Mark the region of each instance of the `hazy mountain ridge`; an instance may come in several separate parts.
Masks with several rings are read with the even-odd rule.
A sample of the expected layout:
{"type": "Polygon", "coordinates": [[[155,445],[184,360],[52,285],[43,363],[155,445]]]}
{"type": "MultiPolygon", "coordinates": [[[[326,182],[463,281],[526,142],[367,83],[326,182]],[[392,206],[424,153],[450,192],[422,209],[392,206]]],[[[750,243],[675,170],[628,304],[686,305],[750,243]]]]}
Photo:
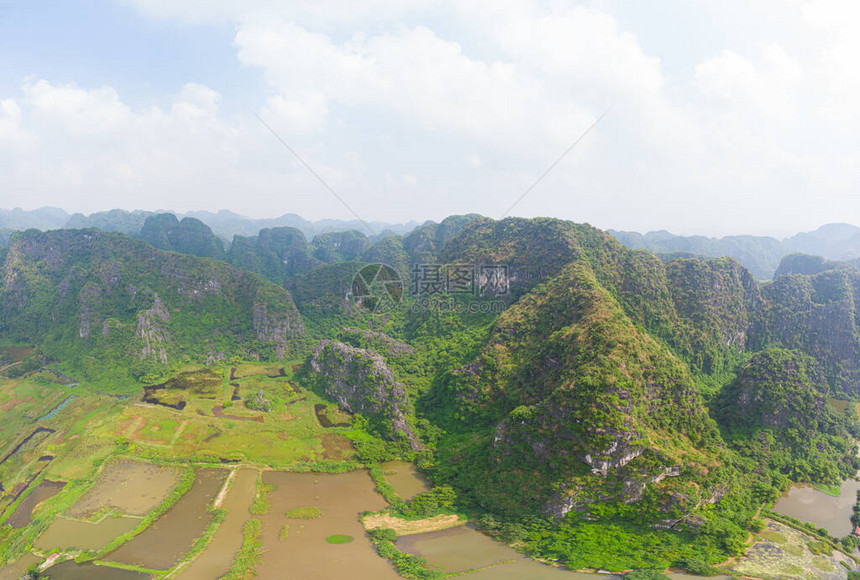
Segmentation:
{"type": "MultiPolygon", "coordinates": [[[[359,230],[375,241],[387,235],[405,235],[418,226],[418,222],[412,221],[405,224],[398,224],[376,221],[325,219],[313,221],[307,220],[296,214],[289,213],[273,218],[251,218],[223,209],[217,212],[205,211],[176,212],[163,210],[157,211],[115,209],[86,214],[78,213],[70,214],[63,209],[51,207],[44,207],[33,210],[11,209],[0,209],[0,230],[22,231],[30,228],[39,230],[97,228],[103,231],[115,231],[135,236],[139,236],[146,220],[150,216],[168,213],[173,214],[177,219],[194,218],[209,226],[216,236],[228,243],[237,235],[254,237],[263,228],[290,227],[300,230],[309,239],[321,233],[359,230]]],[[[5,239],[0,234],[0,244],[5,239]]]]}
{"type": "Polygon", "coordinates": [[[649,232],[645,234],[627,231],[607,230],[624,245],[632,249],[646,249],[659,254],[670,254],[683,252],[695,255],[714,257],[727,256],[735,258],[760,280],[767,280],[773,277],[783,257],[793,253],[817,255],[832,260],[850,260],[860,257],[860,228],[849,224],[826,224],[811,232],[799,233],[783,240],[761,236],[728,236],[720,238],[675,235],[665,231],[649,232]]]}
{"type": "MultiPolygon", "coordinates": [[[[228,210],[179,212],[112,209],[85,215],[80,213],[70,214],[59,208],[44,207],[34,210],[0,210],[0,246],[7,244],[12,231],[33,228],[43,230],[97,227],[103,231],[115,231],[141,238],[144,225],[149,217],[167,213],[173,214],[179,220],[192,218],[206,224],[227,250],[237,235],[246,238],[258,236],[261,230],[285,227],[297,229],[310,241],[319,235],[352,231],[360,232],[372,245],[390,236],[404,237],[422,226],[413,221],[405,224],[394,224],[376,221],[367,223],[357,220],[307,220],[296,214],[289,213],[273,218],[248,218],[228,210]]],[[[860,228],[849,224],[825,224],[812,232],[802,232],[781,240],[766,236],[738,235],[716,238],[696,235],[692,236],[675,235],[663,230],[643,233],[606,229],[626,247],[633,249],[647,249],[668,259],[687,256],[718,257],[726,256],[735,258],[759,280],[772,279],[783,257],[793,253],[816,255],[830,260],[845,261],[860,259],[860,228]]],[[[421,259],[440,249],[439,242],[446,234],[443,226],[441,237],[431,240],[435,233],[411,239],[412,246],[406,249],[411,258],[421,259]]],[[[332,263],[330,256],[320,250],[316,257],[325,263],[332,263]]],[[[383,252],[373,252],[370,257],[379,256],[383,252]]]]}

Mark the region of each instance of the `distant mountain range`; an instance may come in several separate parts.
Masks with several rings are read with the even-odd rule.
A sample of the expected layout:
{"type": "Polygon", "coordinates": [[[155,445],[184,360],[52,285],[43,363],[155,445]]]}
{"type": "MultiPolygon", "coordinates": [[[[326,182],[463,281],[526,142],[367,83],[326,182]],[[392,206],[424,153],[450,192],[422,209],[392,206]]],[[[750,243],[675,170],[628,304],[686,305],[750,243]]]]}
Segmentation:
{"type": "Polygon", "coordinates": [[[213,211],[194,211],[183,214],[178,212],[112,209],[87,215],[80,213],[70,214],[61,208],[43,207],[34,210],[10,209],[0,209],[0,245],[6,245],[11,231],[31,229],[45,230],[62,229],[77,229],[94,227],[107,232],[119,232],[138,237],[148,217],[169,212],[179,219],[186,217],[196,218],[211,228],[216,235],[229,245],[235,235],[256,236],[262,228],[289,227],[298,229],[309,239],[321,233],[360,230],[373,242],[387,235],[404,235],[419,225],[415,220],[402,225],[376,221],[366,223],[359,220],[345,220],[329,219],[310,221],[290,212],[275,218],[249,218],[227,210],[213,211]]]}
{"type": "MultiPolygon", "coordinates": [[[[405,236],[422,225],[414,221],[403,224],[330,219],[311,221],[291,212],[274,218],[249,218],[227,210],[211,211],[192,211],[186,213],[116,209],[84,215],[80,213],[70,214],[61,208],[43,207],[35,210],[0,209],[0,246],[7,246],[12,231],[95,228],[107,232],[119,232],[143,239],[160,248],[203,256],[221,258],[241,251],[246,252],[247,238],[257,238],[263,230],[276,232],[280,227],[297,230],[320,247],[307,249],[318,253],[305,261],[317,260],[328,263],[357,258],[371,245],[390,236],[405,236]],[[349,232],[355,239],[349,256],[329,256],[345,240],[329,239],[333,233],[349,232]],[[199,247],[187,248],[189,236],[199,247]],[[244,247],[231,250],[232,244],[238,241],[244,247]]],[[[645,233],[611,230],[606,230],[628,248],[650,250],[665,260],[687,257],[731,257],[737,260],[759,280],[768,280],[774,277],[783,258],[791,254],[805,254],[841,262],[843,267],[860,263],[860,227],[848,224],[836,223],[824,225],[813,231],[800,233],[782,240],[765,236],[740,235],[717,238],[701,236],[681,236],[662,230],[645,233]]],[[[237,259],[228,257],[227,261],[236,264],[237,259]]],[[[804,267],[814,267],[805,261],[804,267]]]]}
{"type": "Polygon", "coordinates": [[[670,259],[688,254],[694,256],[716,257],[727,256],[734,258],[742,264],[758,279],[767,280],[773,277],[783,257],[794,253],[814,255],[829,259],[849,262],[860,257],[860,229],[852,224],[826,224],[811,232],[799,233],[783,240],[760,236],[728,236],[720,238],[712,238],[701,236],[678,236],[664,230],[643,234],[635,232],[608,230],[613,236],[629,249],[646,249],[670,259]]]}

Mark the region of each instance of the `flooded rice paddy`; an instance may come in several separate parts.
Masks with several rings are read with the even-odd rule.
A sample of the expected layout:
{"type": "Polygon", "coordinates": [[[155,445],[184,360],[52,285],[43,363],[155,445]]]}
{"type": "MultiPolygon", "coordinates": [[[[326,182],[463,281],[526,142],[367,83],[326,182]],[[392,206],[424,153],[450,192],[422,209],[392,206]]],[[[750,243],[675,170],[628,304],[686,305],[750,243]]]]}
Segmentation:
{"type": "Polygon", "coordinates": [[[181,472],[178,468],[166,467],[130,460],[116,460],[107,464],[99,475],[95,484],[68,512],[71,517],[80,518],[89,518],[104,510],[112,510],[131,515],[144,516],[159,505],[180,480],[181,472]]]}
{"type": "Polygon", "coordinates": [[[311,578],[322,580],[349,578],[353,580],[382,580],[399,578],[390,564],[376,554],[358,518],[358,514],[364,511],[384,509],[388,505],[375,490],[372,481],[365,470],[357,470],[340,474],[264,472],[262,482],[276,486],[268,496],[271,504],[267,514],[261,517],[263,552],[262,560],[256,571],[260,580],[306,579],[311,578]],[[319,517],[312,519],[286,518],[285,514],[291,509],[315,507],[322,512],[319,517]],[[328,543],[325,539],[335,535],[346,535],[354,537],[353,542],[338,544],[328,543]],[[281,538],[285,524],[288,528],[285,537],[281,538]]]}
{"type": "Polygon", "coordinates": [[[41,534],[35,543],[35,547],[41,550],[48,551],[55,549],[77,549],[100,550],[116,537],[132,530],[140,523],[141,519],[136,517],[109,516],[96,523],[59,517],[54,520],[45,532],[41,534]]]}
{"type": "Polygon", "coordinates": [[[827,530],[832,536],[841,537],[850,534],[852,530],[850,519],[860,486],[860,481],[847,480],[842,483],[839,497],[830,496],[807,485],[798,484],[791,487],[785,495],[778,500],[773,510],[778,513],[812,523],[827,530]]]}
{"type": "Polygon", "coordinates": [[[401,461],[389,461],[381,465],[385,478],[389,484],[393,486],[398,495],[404,500],[408,500],[430,489],[430,485],[427,479],[417,468],[413,463],[401,461]]]}
{"type": "Polygon", "coordinates": [[[191,580],[221,577],[229,571],[234,557],[243,544],[243,525],[250,515],[249,509],[254,500],[256,492],[257,469],[238,469],[231,481],[229,491],[220,507],[226,510],[226,518],[220,525],[209,545],[197,558],[176,577],[185,580],[191,580]]]}
{"type": "Polygon", "coordinates": [[[52,497],[61,491],[66,486],[65,482],[57,481],[44,481],[37,486],[17,507],[17,508],[5,523],[14,528],[21,528],[30,523],[32,514],[35,508],[42,502],[52,497]]]}
{"type": "Polygon", "coordinates": [[[221,488],[228,474],[226,469],[204,469],[198,471],[193,486],[174,506],[142,533],[106,556],[106,560],[127,564],[137,565],[149,569],[166,570],[175,565],[192,546],[195,539],[201,535],[212,519],[208,509],[221,488]]]}
{"type": "MultiPolygon", "coordinates": [[[[221,507],[228,513],[205,550],[174,577],[184,580],[213,579],[226,575],[243,541],[242,527],[250,516],[261,519],[262,558],[256,569],[258,579],[395,579],[399,577],[389,562],[377,555],[357,517],[360,512],[381,510],[387,506],[364,469],[342,474],[263,472],[263,482],[274,487],[268,495],[270,506],[265,516],[251,516],[249,510],[256,493],[257,469],[241,468],[235,471],[221,507]],[[305,517],[287,517],[288,512],[309,515],[305,517]]],[[[553,579],[590,580],[616,577],[573,572],[538,563],[466,525],[444,530],[401,537],[396,543],[399,550],[424,557],[434,566],[448,574],[464,575],[475,580],[553,579]]],[[[177,564],[213,519],[209,509],[228,476],[228,469],[204,469],[197,472],[194,485],[169,511],[137,537],[106,556],[104,560],[166,571],[177,564]]],[[[140,510],[154,501],[152,496],[141,493],[140,481],[156,482],[161,501],[178,479],[179,471],[130,460],[119,460],[106,465],[93,488],[69,511],[86,515],[100,512],[107,506],[120,511],[140,510]]],[[[96,550],[140,524],[140,517],[107,516],[97,523],[58,517],[36,541],[35,547],[44,551],[73,548],[96,550]]],[[[107,567],[63,562],[48,569],[54,580],[100,579],[137,580],[150,575],[107,567]]],[[[430,485],[412,463],[390,461],[382,466],[387,479],[406,500],[428,489],[430,485]]],[[[44,482],[31,493],[28,506],[13,514],[24,521],[39,502],[61,490],[63,482],[44,482]]],[[[30,554],[0,571],[0,580],[17,577],[38,559],[30,554]]],[[[841,496],[852,498],[859,486],[847,484],[841,496]]],[[[670,575],[678,580],[694,577],[677,574],[670,575]]]]}

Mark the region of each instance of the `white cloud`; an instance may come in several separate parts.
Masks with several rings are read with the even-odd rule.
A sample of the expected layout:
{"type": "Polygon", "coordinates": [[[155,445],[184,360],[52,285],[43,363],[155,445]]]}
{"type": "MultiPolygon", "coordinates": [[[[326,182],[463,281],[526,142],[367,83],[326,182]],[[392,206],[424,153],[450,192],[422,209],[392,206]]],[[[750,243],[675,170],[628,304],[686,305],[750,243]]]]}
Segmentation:
{"type": "MultiPolygon", "coordinates": [[[[148,16],[233,27],[236,56],[243,68],[258,71],[267,89],[234,118],[225,117],[219,87],[188,83],[159,106],[130,107],[117,89],[27,80],[16,95],[0,95],[0,145],[16,143],[0,165],[20,191],[72,192],[88,200],[98,191],[132,196],[135,201],[121,204],[102,196],[99,206],[227,207],[255,214],[295,211],[315,217],[348,215],[305,168],[246,111],[254,108],[331,186],[372,219],[440,218],[460,210],[497,215],[523,192],[611,103],[613,111],[516,207],[523,215],[551,214],[618,228],[659,228],[711,232],[812,227],[823,221],[860,219],[860,208],[845,200],[858,182],[860,99],[859,40],[853,29],[860,8],[833,0],[764,0],[697,3],[701,19],[677,23],[698,30],[708,27],[723,44],[682,74],[667,75],[660,54],[650,54],[639,40],[639,22],[622,26],[613,14],[614,0],[596,0],[584,4],[532,1],[401,2],[397,0],[296,2],[200,0],[127,0],[148,16]],[[799,208],[788,227],[763,209],[778,202],[799,208]]],[[[658,19],[640,26],[666,26],[658,19]]]]}
{"type": "Polygon", "coordinates": [[[857,32],[857,23],[860,19],[860,5],[853,2],[836,2],[832,0],[817,0],[804,3],[802,13],[812,32],[818,35],[821,41],[819,56],[823,73],[827,94],[824,104],[824,112],[833,122],[850,124],[856,127],[860,122],[860,101],[857,97],[860,86],[860,68],[857,61],[860,56],[860,36],[857,32]]]}
{"type": "Polygon", "coordinates": [[[71,134],[83,136],[117,132],[125,128],[130,119],[130,112],[127,106],[121,103],[115,90],[109,86],[96,89],[84,90],[70,84],[52,85],[44,79],[33,83],[25,83],[23,91],[32,110],[33,120],[44,127],[55,124],[71,134]]]}
{"type": "Polygon", "coordinates": [[[761,49],[760,64],[758,68],[748,59],[730,50],[725,50],[720,54],[701,63],[695,68],[695,78],[698,85],[705,94],[723,99],[727,109],[734,109],[740,112],[776,118],[779,122],[787,122],[797,115],[797,97],[796,90],[805,77],[798,63],[788,55],[782,47],[776,44],[770,44],[761,49]]]}
{"type": "Polygon", "coordinates": [[[10,98],[0,100],[0,147],[4,144],[19,146],[29,144],[34,138],[34,136],[24,131],[21,126],[21,108],[15,100],[10,98]]]}

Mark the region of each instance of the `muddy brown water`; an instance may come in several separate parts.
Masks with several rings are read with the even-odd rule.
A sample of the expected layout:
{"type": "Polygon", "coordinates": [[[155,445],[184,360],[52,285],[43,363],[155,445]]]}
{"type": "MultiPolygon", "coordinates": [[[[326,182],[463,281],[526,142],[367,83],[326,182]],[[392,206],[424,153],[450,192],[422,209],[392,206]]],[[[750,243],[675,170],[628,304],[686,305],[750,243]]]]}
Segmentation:
{"type": "Polygon", "coordinates": [[[846,480],[841,484],[839,497],[830,496],[807,485],[797,484],[793,486],[778,500],[773,509],[775,512],[814,524],[825,529],[833,536],[840,537],[850,534],[852,530],[852,525],[850,519],[853,513],[853,507],[857,499],[857,492],[860,488],[860,481],[846,480]]]}
{"type": "Polygon", "coordinates": [[[65,482],[59,481],[43,481],[19,504],[15,511],[6,522],[9,525],[14,528],[21,528],[27,525],[31,522],[31,517],[34,510],[40,503],[52,497],[61,491],[66,486],[65,482]]]}
{"type": "Polygon", "coordinates": [[[262,541],[264,551],[261,562],[256,571],[260,580],[348,579],[355,580],[382,580],[399,578],[390,563],[376,554],[358,519],[358,514],[367,510],[376,511],[388,506],[375,490],[371,479],[365,469],[340,474],[264,472],[263,482],[277,486],[269,495],[271,505],[266,515],[262,516],[262,541]],[[323,511],[317,519],[287,519],[284,514],[289,510],[301,507],[316,507],[323,511]],[[324,539],[334,534],[344,534],[354,537],[354,541],[344,544],[329,544],[324,539]],[[284,524],[289,524],[289,532],[284,540],[278,539],[284,524]]]}
{"type": "Polygon", "coordinates": [[[97,523],[69,519],[62,517],[56,518],[46,530],[36,540],[35,547],[44,551],[59,549],[63,550],[71,548],[94,550],[101,549],[118,536],[131,531],[141,522],[140,518],[111,516],[103,519],[97,523]]]}
{"type": "Polygon", "coordinates": [[[136,565],[149,569],[166,570],[174,566],[192,546],[195,539],[201,535],[212,519],[208,509],[221,488],[229,472],[224,469],[204,469],[198,471],[193,486],[174,506],[142,533],[116,550],[105,556],[104,560],[136,565]]]}
{"type": "Polygon", "coordinates": [[[46,571],[50,576],[51,580],[142,580],[151,578],[151,575],[139,572],[91,564],[76,564],[72,559],[50,567],[46,571]]]}
{"type": "Polygon", "coordinates": [[[20,558],[14,562],[0,568],[0,580],[19,580],[26,573],[30,566],[40,563],[43,560],[30,553],[26,553],[20,558]]]}
{"type": "Polygon", "coordinates": [[[24,346],[8,346],[4,347],[0,347],[0,351],[4,352],[12,362],[18,362],[31,355],[34,351],[34,347],[24,346]]]}
{"type": "Polygon", "coordinates": [[[319,403],[314,405],[314,409],[315,415],[319,423],[323,428],[342,427],[347,427],[351,424],[348,421],[332,422],[327,413],[328,405],[319,403]]]}
{"type": "Polygon", "coordinates": [[[384,473],[384,477],[402,499],[408,500],[423,492],[428,491],[431,487],[426,477],[417,468],[413,463],[400,461],[390,461],[382,464],[381,467],[384,473]]]}
{"type": "Polygon", "coordinates": [[[78,518],[90,517],[103,509],[114,509],[125,514],[143,516],[159,505],[180,480],[181,472],[178,468],[159,466],[143,462],[130,460],[115,460],[106,464],[93,486],[68,512],[70,516],[78,518]]]}
{"type": "Polygon", "coordinates": [[[47,437],[55,432],[55,430],[50,428],[38,427],[16,445],[0,460],[0,464],[2,464],[9,460],[24,449],[32,449],[38,447],[47,437]]]}
{"type": "MultiPolygon", "coordinates": [[[[485,568],[464,574],[463,577],[472,580],[579,580],[616,579],[621,577],[612,575],[575,572],[550,566],[533,560],[498,542],[468,525],[438,531],[400,537],[396,542],[398,550],[425,557],[430,564],[438,567],[448,573],[456,573],[479,568],[485,568]]],[[[670,578],[677,580],[699,578],[682,574],[669,574],[670,578]]],[[[729,576],[716,576],[716,580],[728,580],[729,576]]]]}
{"type": "Polygon", "coordinates": [[[250,516],[249,509],[254,500],[256,493],[257,469],[239,469],[234,476],[221,508],[226,510],[226,516],[206,549],[176,577],[183,580],[212,579],[219,578],[229,571],[234,557],[243,544],[243,526],[250,516]]]}

